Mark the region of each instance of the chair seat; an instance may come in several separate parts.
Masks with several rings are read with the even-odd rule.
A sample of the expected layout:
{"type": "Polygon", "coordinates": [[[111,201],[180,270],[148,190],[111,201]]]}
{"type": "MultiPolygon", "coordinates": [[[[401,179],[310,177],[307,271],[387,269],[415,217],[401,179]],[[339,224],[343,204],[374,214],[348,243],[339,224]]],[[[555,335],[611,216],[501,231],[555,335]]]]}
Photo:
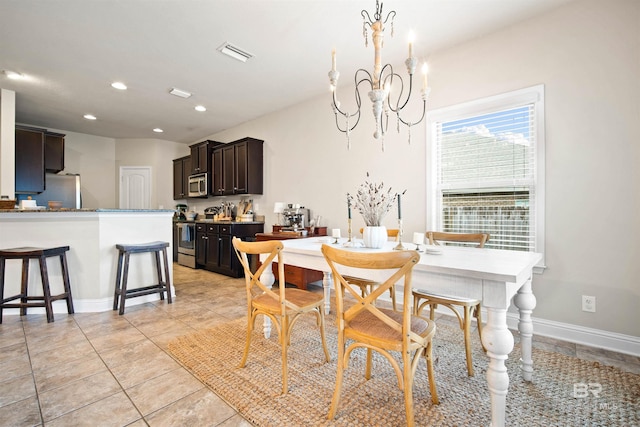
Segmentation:
{"type": "Polygon", "coordinates": [[[455,303],[456,305],[469,306],[473,306],[477,305],[481,303],[481,301],[477,299],[467,298],[449,295],[433,293],[420,289],[414,289],[413,292],[414,296],[419,296],[419,297],[428,299],[436,303],[455,303]]]}
{"type": "MultiPolygon", "coordinates": [[[[388,348],[395,348],[402,339],[401,332],[393,329],[372,313],[368,311],[363,311],[348,322],[349,329],[345,330],[348,337],[352,331],[356,333],[360,339],[367,337],[377,340],[384,340],[390,343],[388,348]]],[[[435,322],[416,316],[411,316],[411,331],[425,339],[431,337],[435,332],[435,322]]],[[[403,319],[403,313],[397,311],[386,309],[379,310],[395,321],[401,324],[403,319]]]]}
{"type": "MultiPolygon", "coordinates": [[[[285,299],[302,309],[318,306],[324,302],[323,295],[300,289],[288,288],[285,291],[285,299]]],[[[262,294],[253,299],[253,306],[258,309],[273,312],[280,312],[280,302],[267,294],[262,294]]]]}

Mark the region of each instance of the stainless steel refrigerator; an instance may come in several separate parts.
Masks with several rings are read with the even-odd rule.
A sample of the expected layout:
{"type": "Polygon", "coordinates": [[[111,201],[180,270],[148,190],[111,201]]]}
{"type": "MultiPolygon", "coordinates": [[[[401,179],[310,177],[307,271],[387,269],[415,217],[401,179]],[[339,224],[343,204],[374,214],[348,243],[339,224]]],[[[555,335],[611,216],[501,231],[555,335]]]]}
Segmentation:
{"type": "Polygon", "coordinates": [[[71,208],[80,209],[82,206],[80,175],[60,175],[47,173],[45,177],[45,191],[36,195],[31,195],[32,199],[37,200],[37,205],[47,207],[49,201],[62,201],[62,208],[71,208]]]}

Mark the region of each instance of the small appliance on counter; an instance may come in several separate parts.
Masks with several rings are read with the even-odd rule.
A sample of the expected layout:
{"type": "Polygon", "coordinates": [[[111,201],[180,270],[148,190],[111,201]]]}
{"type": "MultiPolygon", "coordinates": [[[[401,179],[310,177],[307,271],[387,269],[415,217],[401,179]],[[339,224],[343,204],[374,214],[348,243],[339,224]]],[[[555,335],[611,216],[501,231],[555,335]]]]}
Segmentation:
{"type": "Polygon", "coordinates": [[[308,225],[309,219],[309,210],[301,206],[299,207],[293,207],[290,204],[289,207],[284,209],[283,214],[285,226],[282,230],[289,231],[296,231],[305,229],[308,225]]]}
{"type": "Polygon", "coordinates": [[[186,213],[188,210],[188,206],[185,204],[177,204],[175,208],[176,212],[175,219],[181,221],[186,221],[186,213]]]}

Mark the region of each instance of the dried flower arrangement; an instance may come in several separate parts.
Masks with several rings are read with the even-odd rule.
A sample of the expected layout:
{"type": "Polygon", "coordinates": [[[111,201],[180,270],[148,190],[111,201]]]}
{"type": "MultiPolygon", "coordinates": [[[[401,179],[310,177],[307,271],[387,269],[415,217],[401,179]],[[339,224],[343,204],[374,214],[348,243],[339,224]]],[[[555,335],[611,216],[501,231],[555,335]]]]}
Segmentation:
{"type": "MultiPolygon", "coordinates": [[[[358,189],[355,197],[347,192],[347,199],[350,207],[353,204],[358,210],[362,216],[367,226],[380,226],[384,218],[393,206],[396,199],[396,193],[392,193],[391,186],[385,191],[383,181],[379,184],[366,180],[358,189]]],[[[367,178],[370,176],[367,171],[367,178]]]]}

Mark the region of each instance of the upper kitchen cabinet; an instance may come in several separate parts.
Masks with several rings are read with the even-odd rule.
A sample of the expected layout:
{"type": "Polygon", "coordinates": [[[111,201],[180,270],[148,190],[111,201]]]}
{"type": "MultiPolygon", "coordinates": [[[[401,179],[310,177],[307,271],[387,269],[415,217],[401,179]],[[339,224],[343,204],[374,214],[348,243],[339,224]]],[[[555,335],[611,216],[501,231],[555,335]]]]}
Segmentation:
{"type": "Polygon", "coordinates": [[[45,191],[45,131],[41,129],[22,127],[16,127],[15,132],[15,194],[36,194],[45,191]]]}
{"type": "Polygon", "coordinates": [[[246,138],[235,143],[235,178],[236,194],[263,194],[263,141],[251,138],[246,138]]]}
{"type": "Polygon", "coordinates": [[[45,143],[45,170],[48,172],[57,173],[64,170],[64,159],[65,135],[48,131],[44,133],[45,143]]]}
{"type": "Polygon", "coordinates": [[[222,144],[219,142],[208,140],[190,146],[191,152],[191,169],[190,174],[208,173],[211,168],[210,160],[211,162],[211,152],[213,148],[222,144]]]}
{"type": "Polygon", "coordinates": [[[263,141],[249,137],[215,148],[212,154],[212,184],[211,195],[263,194],[263,141]]]}
{"type": "Polygon", "coordinates": [[[188,156],[173,160],[173,198],[174,200],[188,198],[188,178],[192,171],[191,156],[188,156]]]}
{"type": "Polygon", "coordinates": [[[190,146],[191,154],[191,169],[190,174],[194,174],[205,173],[209,171],[209,160],[208,160],[210,152],[208,140],[200,143],[190,146]]]}

